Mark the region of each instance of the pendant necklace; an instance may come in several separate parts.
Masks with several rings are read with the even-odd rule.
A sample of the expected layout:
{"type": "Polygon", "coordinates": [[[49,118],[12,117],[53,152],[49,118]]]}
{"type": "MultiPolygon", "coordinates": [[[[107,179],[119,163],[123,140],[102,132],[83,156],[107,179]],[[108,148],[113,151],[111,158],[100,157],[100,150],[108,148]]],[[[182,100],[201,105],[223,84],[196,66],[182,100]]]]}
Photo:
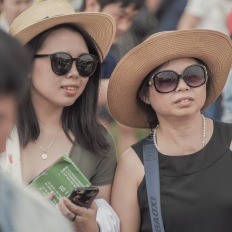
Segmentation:
{"type": "MultiPolygon", "coordinates": [[[[202,119],[203,124],[202,122],[203,126],[202,127],[202,147],[206,146],[205,145],[206,133],[206,120],[204,115],[202,114],[201,113],[202,119]]],[[[157,143],[157,128],[159,127],[159,123],[154,130],[153,135],[154,144],[158,152],[159,150],[160,152],[160,150],[157,143]]]]}
{"type": "Polygon", "coordinates": [[[61,129],[60,129],[49,145],[48,145],[46,149],[45,149],[40,145],[36,142],[38,141],[35,141],[35,142],[39,147],[42,152],[41,158],[44,160],[46,160],[48,157],[47,152],[51,147],[56,139],[61,129]]]}

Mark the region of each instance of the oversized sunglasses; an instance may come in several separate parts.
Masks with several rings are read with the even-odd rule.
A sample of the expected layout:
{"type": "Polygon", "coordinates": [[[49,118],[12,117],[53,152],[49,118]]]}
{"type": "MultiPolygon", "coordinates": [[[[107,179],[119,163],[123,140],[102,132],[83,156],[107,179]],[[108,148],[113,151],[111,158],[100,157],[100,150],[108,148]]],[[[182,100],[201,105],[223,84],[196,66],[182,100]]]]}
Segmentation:
{"type": "Polygon", "coordinates": [[[98,59],[95,55],[89,54],[82,54],[76,58],[74,58],[70,55],[68,53],[62,52],[56,52],[58,53],[48,54],[37,54],[33,57],[36,58],[50,58],[51,63],[51,67],[54,73],[59,76],[62,76],[68,73],[70,70],[74,60],[78,72],[80,76],[84,77],[88,77],[92,75],[95,71],[97,66],[98,60],[98,59]]]}
{"type": "Polygon", "coordinates": [[[173,91],[177,88],[180,78],[182,77],[186,84],[190,87],[195,88],[201,86],[206,83],[208,77],[206,67],[203,65],[199,64],[195,64],[189,66],[184,69],[183,73],[179,75],[175,71],[167,70],[161,71],[154,74],[153,74],[151,78],[150,77],[149,85],[155,88],[157,92],[162,93],[168,93],[173,91]]]}

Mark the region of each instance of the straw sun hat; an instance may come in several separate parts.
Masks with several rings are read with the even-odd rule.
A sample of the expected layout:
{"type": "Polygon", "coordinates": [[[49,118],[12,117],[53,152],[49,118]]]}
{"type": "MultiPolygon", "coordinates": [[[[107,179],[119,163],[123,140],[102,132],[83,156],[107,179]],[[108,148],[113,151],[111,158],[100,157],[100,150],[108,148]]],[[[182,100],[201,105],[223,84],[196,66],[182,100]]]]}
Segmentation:
{"type": "Polygon", "coordinates": [[[116,28],[115,23],[111,16],[101,13],[89,13],[85,12],[81,13],[76,13],[70,4],[63,0],[47,0],[40,2],[36,3],[32,6],[26,10],[15,19],[10,28],[10,34],[14,36],[20,40],[24,45],[28,42],[33,38],[42,32],[57,25],[69,23],[76,24],[86,30],[89,34],[95,41],[100,49],[99,54],[102,61],[107,54],[112,44],[115,34],[116,28]]]}
{"type": "Polygon", "coordinates": [[[124,56],[116,67],[110,79],[108,90],[108,102],[110,111],[117,121],[127,126],[142,128],[149,128],[149,125],[147,116],[143,109],[138,105],[136,97],[138,89],[146,76],[155,68],[171,59],[187,57],[197,58],[203,61],[210,70],[212,80],[212,85],[203,108],[204,108],[211,104],[220,94],[225,84],[232,62],[232,45],[229,37],[219,32],[201,29],[196,29],[192,30],[186,30],[163,32],[155,34],[150,37],[144,42],[137,46],[124,56]]]}

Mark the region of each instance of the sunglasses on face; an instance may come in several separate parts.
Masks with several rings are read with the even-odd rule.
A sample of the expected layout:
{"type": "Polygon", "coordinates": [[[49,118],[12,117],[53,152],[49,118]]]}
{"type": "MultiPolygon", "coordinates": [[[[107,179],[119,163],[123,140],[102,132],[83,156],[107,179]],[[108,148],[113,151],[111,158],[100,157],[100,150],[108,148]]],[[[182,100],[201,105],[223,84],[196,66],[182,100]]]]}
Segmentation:
{"type": "Polygon", "coordinates": [[[74,58],[70,55],[68,53],[62,52],[56,52],[58,53],[48,54],[38,54],[33,57],[36,58],[50,58],[51,63],[51,67],[54,73],[59,76],[62,76],[68,73],[70,70],[74,60],[78,72],[80,76],[84,77],[88,77],[92,75],[95,71],[97,66],[98,60],[98,59],[95,55],[89,54],[82,54],[76,58],[74,58]]]}
{"type": "Polygon", "coordinates": [[[151,78],[149,82],[149,85],[155,88],[157,92],[162,93],[168,93],[173,91],[177,88],[180,78],[182,77],[186,84],[190,87],[195,88],[201,86],[206,83],[208,77],[207,75],[207,71],[205,66],[200,64],[195,64],[190,66],[186,67],[181,75],[177,74],[175,71],[167,70],[161,71],[154,74],[151,78]]]}

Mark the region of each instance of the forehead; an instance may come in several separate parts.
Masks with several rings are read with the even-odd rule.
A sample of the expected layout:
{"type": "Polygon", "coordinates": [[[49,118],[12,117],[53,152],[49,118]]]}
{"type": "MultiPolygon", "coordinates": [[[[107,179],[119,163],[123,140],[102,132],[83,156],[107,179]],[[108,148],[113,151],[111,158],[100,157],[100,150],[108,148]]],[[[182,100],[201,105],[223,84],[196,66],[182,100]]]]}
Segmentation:
{"type": "Polygon", "coordinates": [[[40,50],[47,49],[52,50],[56,49],[55,50],[59,49],[61,51],[73,51],[73,52],[77,50],[84,52],[85,52],[88,50],[86,41],[85,40],[83,36],[80,32],[72,30],[68,28],[60,28],[56,30],[51,32],[43,42],[43,44],[40,50]],[[78,46],[73,46],[76,44],[78,44],[78,46]]]}
{"type": "Polygon", "coordinates": [[[187,67],[193,64],[197,64],[198,63],[197,59],[193,58],[176,58],[178,59],[173,59],[166,62],[161,65],[157,68],[156,67],[156,72],[158,71],[169,70],[173,70],[177,72],[181,72],[187,67]]]}
{"type": "Polygon", "coordinates": [[[103,8],[102,12],[109,13],[121,13],[125,14],[125,16],[129,14],[134,14],[138,11],[135,8],[135,4],[133,4],[133,3],[126,6],[123,5],[123,2],[119,1],[113,3],[111,3],[107,5],[103,8]]]}

